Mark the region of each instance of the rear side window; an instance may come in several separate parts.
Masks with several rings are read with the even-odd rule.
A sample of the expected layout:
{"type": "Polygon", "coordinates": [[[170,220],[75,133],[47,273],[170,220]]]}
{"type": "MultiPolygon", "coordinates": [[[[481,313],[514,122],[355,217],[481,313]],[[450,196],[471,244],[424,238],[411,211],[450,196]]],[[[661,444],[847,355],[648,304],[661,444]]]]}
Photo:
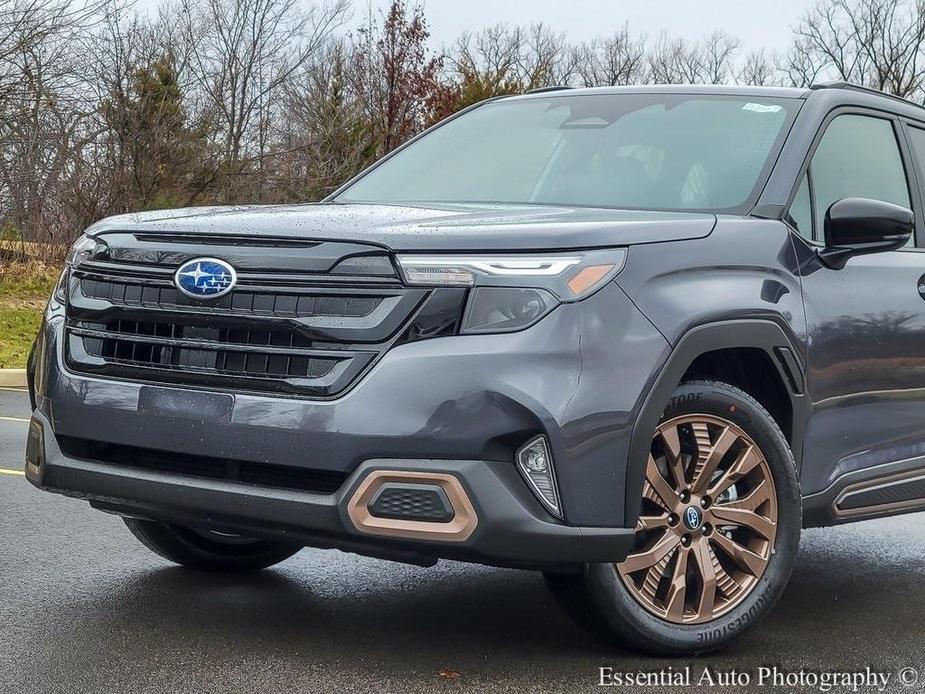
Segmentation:
{"type": "Polygon", "coordinates": [[[859,115],[841,115],[830,123],[814,155],[810,169],[814,201],[816,238],[822,238],[825,213],[834,202],[847,197],[864,197],[892,203],[906,207],[911,207],[904,167],[892,123],[885,119],[859,115]]]}

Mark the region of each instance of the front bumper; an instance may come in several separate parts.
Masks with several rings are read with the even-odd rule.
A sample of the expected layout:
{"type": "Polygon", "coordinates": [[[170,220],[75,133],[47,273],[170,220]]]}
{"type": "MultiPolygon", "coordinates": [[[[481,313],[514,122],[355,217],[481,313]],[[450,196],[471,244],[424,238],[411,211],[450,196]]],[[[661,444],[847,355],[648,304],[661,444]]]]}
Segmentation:
{"type": "Polygon", "coordinates": [[[538,566],[621,560],[631,548],[633,533],[625,522],[624,486],[629,438],[648,386],[667,354],[668,344],[614,284],[582,302],[561,306],[535,326],[520,333],[430,339],[394,348],[350,391],[337,399],[325,401],[171,387],[72,374],[64,366],[61,338],[63,316],[48,313],[34,356],[35,428],[41,427],[42,442],[26,469],[30,482],[45,489],[87,499],[97,507],[129,515],[232,530],[314,546],[332,547],[426,564],[441,557],[503,565],[538,566]],[[379,469],[419,470],[454,475],[466,489],[480,521],[472,534],[460,543],[374,536],[358,531],[346,512],[348,500],[370,472],[379,469]],[[252,464],[307,468],[345,475],[345,480],[334,493],[316,493],[148,470],[63,452],[59,437],[170,453],[181,466],[185,456],[209,456],[252,464]],[[550,517],[527,487],[513,464],[513,451],[537,433],[547,436],[555,465],[565,522],[550,517]]]}
{"type": "MultiPolygon", "coordinates": [[[[333,548],[426,566],[441,557],[498,565],[536,567],[622,559],[632,546],[633,532],[622,528],[592,528],[569,526],[538,518],[512,465],[480,461],[368,460],[358,467],[339,491],[330,495],[301,493],[280,489],[258,488],[219,481],[172,476],[65,457],[53,437],[41,436],[45,441],[38,459],[26,463],[26,475],[30,482],[43,489],[83,499],[100,509],[125,515],[229,531],[307,546],[333,548]],[[479,523],[464,543],[396,539],[361,534],[353,525],[346,512],[348,501],[366,476],[374,470],[407,470],[454,475],[462,483],[475,507],[479,523]]],[[[34,424],[46,431],[49,424],[40,413],[34,416],[34,424]]]]}

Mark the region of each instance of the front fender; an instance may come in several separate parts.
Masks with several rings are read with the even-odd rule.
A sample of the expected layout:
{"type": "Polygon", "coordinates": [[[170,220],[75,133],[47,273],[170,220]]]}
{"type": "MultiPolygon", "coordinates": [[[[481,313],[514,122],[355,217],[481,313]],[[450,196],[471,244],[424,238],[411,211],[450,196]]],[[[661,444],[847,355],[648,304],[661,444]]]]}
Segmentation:
{"type": "MultiPolygon", "coordinates": [[[[783,347],[789,349],[792,354],[798,354],[792,338],[780,325],[771,320],[733,320],[704,324],[690,330],[678,341],[658,375],[641,408],[632,435],[625,488],[626,527],[633,527],[638,519],[646,466],[653,433],[672,395],[690,366],[699,355],[720,349],[743,348],[757,348],[765,351],[778,370],[783,383],[788,383],[787,364],[781,360],[776,349],[783,347]]],[[[795,460],[799,466],[804,431],[808,414],[808,401],[806,396],[788,389],[793,413],[791,445],[795,460]]]]}

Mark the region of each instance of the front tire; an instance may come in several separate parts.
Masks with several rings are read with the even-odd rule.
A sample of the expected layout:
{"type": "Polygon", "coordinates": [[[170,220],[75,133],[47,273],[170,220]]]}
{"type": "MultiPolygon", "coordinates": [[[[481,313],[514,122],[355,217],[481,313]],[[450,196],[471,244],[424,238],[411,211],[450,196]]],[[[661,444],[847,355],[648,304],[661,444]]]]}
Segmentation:
{"type": "Polygon", "coordinates": [[[709,652],[724,647],[770,611],[789,581],[798,550],[802,516],[800,487],[792,455],[783,433],[768,412],[748,394],[726,383],[699,380],[679,386],[664,413],[652,439],[634,551],[622,563],[588,565],[573,576],[546,577],[557,597],[581,622],[633,648],[660,655],[683,655],[709,652]]]}
{"type": "Polygon", "coordinates": [[[150,550],[163,558],[180,565],[198,570],[216,572],[245,572],[259,570],[276,564],[296,554],[302,547],[214,531],[197,529],[136,518],[123,518],[126,525],[135,537],[150,550]]]}

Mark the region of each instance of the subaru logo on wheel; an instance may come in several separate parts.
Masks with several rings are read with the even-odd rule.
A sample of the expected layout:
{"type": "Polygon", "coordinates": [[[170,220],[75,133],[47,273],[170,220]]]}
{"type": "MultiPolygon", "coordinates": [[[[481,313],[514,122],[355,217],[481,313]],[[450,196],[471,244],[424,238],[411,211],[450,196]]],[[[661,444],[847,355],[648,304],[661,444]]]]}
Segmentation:
{"type": "Polygon", "coordinates": [[[692,507],[687,507],[685,514],[685,524],[688,529],[693,530],[699,529],[702,523],[702,515],[698,508],[692,507]]]}
{"type": "Polygon", "coordinates": [[[197,258],[189,261],[180,266],[175,275],[175,284],[182,293],[195,298],[215,298],[228,293],[234,288],[237,280],[236,273],[233,267],[224,261],[213,258],[197,258]]]}

